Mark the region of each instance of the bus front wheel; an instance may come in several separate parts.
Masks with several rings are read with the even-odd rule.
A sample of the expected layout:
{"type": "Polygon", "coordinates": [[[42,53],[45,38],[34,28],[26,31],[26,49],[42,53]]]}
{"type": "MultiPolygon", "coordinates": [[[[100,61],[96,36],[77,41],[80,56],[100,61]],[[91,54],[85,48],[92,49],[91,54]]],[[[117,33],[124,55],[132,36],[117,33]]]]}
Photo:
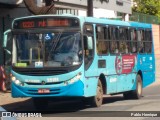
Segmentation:
{"type": "Polygon", "coordinates": [[[99,79],[97,87],[96,96],[92,97],[91,98],[91,105],[94,107],[100,107],[102,105],[103,99],[103,89],[101,81],[99,79]]]}

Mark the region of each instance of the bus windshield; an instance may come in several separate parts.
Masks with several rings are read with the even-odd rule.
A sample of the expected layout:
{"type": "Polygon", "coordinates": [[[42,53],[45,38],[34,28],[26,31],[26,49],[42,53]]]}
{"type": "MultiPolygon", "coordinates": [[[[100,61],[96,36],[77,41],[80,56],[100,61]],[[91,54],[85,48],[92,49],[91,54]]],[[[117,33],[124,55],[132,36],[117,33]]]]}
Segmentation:
{"type": "Polygon", "coordinates": [[[13,44],[13,66],[18,67],[56,67],[69,66],[78,65],[81,63],[82,59],[82,55],[80,51],[82,51],[81,46],[81,34],[78,32],[54,32],[50,33],[28,33],[16,34],[14,35],[13,44]]]}

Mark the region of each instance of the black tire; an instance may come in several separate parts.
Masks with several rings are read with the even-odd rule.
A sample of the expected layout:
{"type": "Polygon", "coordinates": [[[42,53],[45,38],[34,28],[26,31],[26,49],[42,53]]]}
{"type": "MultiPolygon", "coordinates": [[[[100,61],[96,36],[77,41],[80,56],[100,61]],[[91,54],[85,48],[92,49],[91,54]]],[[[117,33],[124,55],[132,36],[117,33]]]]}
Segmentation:
{"type": "Polygon", "coordinates": [[[132,93],[134,92],[130,91],[128,92],[123,93],[124,100],[125,99],[132,99],[132,93]]]}
{"type": "Polygon", "coordinates": [[[138,74],[136,78],[136,89],[137,90],[133,91],[133,99],[140,99],[142,96],[142,79],[140,75],[138,74]]]}
{"type": "Polygon", "coordinates": [[[44,111],[48,106],[48,100],[45,98],[32,98],[33,102],[34,105],[36,109],[40,111],[44,111]]]}
{"type": "Polygon", "coordinates": [[[142,96],[142,80],[140,75],[138,74],[136,78],[136,90],[132,91],[130,91],[123,93],[124,100],[125,99],[140,99],[142,96]]]}
{"type": "Polygon", "coordinates": [[[96,96],[92,97],[91,98],[91,103],[92,107],[100,107],[102,105],[103,101],[103,89],[101,81],[99,79],[97,87],[97,91],[96,96]]]}

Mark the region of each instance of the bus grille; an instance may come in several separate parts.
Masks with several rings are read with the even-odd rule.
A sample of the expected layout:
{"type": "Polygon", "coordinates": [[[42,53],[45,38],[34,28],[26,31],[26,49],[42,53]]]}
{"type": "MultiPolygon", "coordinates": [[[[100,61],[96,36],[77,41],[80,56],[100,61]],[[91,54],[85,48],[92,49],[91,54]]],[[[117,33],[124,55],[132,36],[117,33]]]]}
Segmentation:
{"type": "Polygon", "coordinates": [[[12,70],[17,73],[24,75],[33,76],[49,76],[56,75],[65,74],[78,69],[81,65],[78,65],[74,66],[64,67],[50,68],[45,67],[43,68],[24,68],[12,67],[12,70]]]}
{"type": "Polygon", "coordinates": [[[39,70],[41,69],[34,70],[36,69],[29,71],[31,70],[26,70],[22,69],[24,70],[18,70],[14,71],[16,72],[23,75],[36,76],[48,76],[55,75],[64,74],[68,72],[67,70],[39,70]]]}

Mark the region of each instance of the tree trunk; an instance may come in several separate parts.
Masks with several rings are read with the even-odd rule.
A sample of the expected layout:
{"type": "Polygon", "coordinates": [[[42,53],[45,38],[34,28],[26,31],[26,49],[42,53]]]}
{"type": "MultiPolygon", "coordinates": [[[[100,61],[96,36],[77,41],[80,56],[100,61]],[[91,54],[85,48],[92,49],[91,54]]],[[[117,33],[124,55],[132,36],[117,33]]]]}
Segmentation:
{"type": "Polygon", "coordinates": [[[52,1],[54,0],[45,0],[46,6],[48,6],[52,5],[52,1]]]}

